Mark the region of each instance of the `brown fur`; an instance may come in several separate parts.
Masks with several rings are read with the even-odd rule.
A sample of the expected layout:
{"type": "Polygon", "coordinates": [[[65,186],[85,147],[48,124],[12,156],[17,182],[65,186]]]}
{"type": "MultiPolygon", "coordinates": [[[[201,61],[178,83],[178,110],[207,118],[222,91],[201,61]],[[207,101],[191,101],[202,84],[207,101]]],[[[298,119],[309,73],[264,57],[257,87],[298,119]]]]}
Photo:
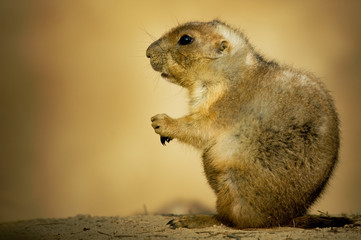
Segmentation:
{"type": "MultiPolygon", "coordinates": [[[[304,215],[323,190],[333,170],[338,158],[339,140],[338,118],[331,97],[320,81],[312,74],[264,60],[253,48],[242,33],[217,20],[210,22],[192,22],[176,27],[148,47],[147,54],[153,68],[161,73],[164,78],[189,90],[189,115],[175,120],[163,113],[152,117],[152,125],[157,134],[187,143],[203,151],[203,163],[206,176],[210,185],[217,196],[217,220],[226,224],[241,228],[278,226],[287,224],[296,217],[304,215]],[[185,34],[194,38],[191,44],[181,45],[177,42],[185,34]]],[[[214,217],[210,222],[214,223],[214,217]]]]}

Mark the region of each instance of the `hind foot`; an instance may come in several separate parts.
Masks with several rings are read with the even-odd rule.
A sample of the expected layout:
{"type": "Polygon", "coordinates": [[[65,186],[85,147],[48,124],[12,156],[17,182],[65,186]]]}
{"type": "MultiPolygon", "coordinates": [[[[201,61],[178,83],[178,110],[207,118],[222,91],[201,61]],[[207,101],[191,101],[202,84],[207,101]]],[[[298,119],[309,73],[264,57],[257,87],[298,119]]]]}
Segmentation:
{"type": "Polygon", "coordinates": [[[202,228],[211,227],[215,225],[222,225],[220,224],[222,223],[217,220],[215,215],[185,215],[187,216],[183,216],[173,219],[167,223],[172,229],[181,228],[191,228],[189,229],[198,228],[202,228]]]}

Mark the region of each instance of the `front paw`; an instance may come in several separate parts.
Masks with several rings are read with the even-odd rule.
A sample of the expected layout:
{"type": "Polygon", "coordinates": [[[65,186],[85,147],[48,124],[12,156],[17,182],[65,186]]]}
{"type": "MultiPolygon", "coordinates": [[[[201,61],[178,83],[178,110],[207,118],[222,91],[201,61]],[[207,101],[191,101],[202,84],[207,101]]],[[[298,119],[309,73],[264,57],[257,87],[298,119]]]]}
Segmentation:
{"type": "Polygon", "coordinates": [[[172,133],[173,133],[172,129],[174,126],[175,120],[165,114],[157,114],[151,118],[152,124],[153,129],[154,127],[155,132],[161,136],[171,140],[173,138],[172,133]]]}

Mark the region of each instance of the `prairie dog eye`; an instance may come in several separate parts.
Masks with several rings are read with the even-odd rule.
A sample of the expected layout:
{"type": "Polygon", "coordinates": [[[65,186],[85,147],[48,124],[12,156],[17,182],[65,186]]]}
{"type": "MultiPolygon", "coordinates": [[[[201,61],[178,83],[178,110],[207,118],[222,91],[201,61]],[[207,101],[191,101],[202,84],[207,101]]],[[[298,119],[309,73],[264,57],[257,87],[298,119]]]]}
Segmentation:
{"type": "Polygon", "coordinates": [[[193,38],[187,35],[183,35],[179,40],[178,43],[181,45],[187,45],[192,43],[193,42],[193,38]]]}

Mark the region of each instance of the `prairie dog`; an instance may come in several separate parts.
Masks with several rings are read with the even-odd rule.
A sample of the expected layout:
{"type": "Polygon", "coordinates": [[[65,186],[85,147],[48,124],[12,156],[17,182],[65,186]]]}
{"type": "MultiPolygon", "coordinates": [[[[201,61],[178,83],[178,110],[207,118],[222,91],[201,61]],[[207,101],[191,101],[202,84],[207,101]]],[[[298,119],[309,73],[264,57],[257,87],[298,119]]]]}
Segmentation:
{"type": "Polygon", "coordinates": [[[249,228],[287,225],[295,218],[305,215],[308,209],[320,195],[327,183],[338,160],[339,140],[338,118],[332,98],[320,80],[309,73],[266,60],[256,52],[243,33],[218,20],[208,22],[190,22],[174,28],[150,45],[146,53],[154,70],[160,72],[162,77],[168,81],[179,85],[189,90],[189,114],[176,120],[165,114],[158,114],[151,118],[153,129],[162,137],[162,141],[175,139],[193,146],[202,151],[203,164],[206,177],[217,197],[217,216],[207,219],[196,219],[188,218],[180,219],[170,222],[175,227],[181,226],[196,227],[203,224],[219,222],[238,228],[249,228]]]}

